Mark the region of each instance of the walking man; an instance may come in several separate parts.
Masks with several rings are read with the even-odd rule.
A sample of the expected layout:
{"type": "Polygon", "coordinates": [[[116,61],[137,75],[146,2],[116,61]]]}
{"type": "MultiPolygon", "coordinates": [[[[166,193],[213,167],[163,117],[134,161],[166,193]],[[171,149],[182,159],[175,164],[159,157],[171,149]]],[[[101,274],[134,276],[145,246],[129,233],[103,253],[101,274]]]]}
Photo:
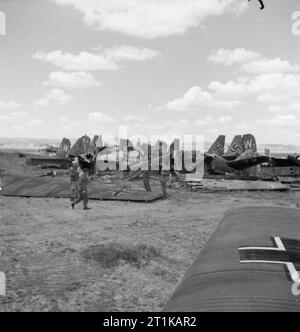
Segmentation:
{"type": "Polygon", "coordinates": [[[75,161],[74,161],[71,168],[70,169],[70,177],[71,187],[70,194],[71,200],[72,202],[78,199],[79,189],[79,182],[78,163],[75,161]]]}
{"type": "Polygon", "coordinates": [[[83,209],[86,210],[90,210],[90,208],[88,208],[88,187],[87,189],[88,183],[88,171],[90,170],[86,169],[82,170],[80,168],[79,173],[79,197],[76,201],[72,203],[72,209],[74,210],[76,204],[81,203],[79,202],[83,201],[83,209]]]}

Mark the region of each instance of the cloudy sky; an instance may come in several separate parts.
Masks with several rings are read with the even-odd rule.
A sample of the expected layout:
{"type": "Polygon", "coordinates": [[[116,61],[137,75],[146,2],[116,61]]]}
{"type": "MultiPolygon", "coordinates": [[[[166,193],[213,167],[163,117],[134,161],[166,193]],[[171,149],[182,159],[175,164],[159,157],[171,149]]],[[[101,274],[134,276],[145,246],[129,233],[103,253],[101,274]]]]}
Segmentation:
{"type": "Polygon", "coordinates": [[[177,135],[192,134],[205,135],[205,140],[210,141],[218,134],[226,134],[229,138],[236,134],[251,132],[256,135],[259,143],[300,143],[300,37],[292,34],[292,14],[300,8],[297,0],[265,0],[266,10],[260,11],[258,1],[236,0],[11,0],[0,0],[0,10],[6,14],[7,31],[6,36],[0,36],[0,137],[41,137],[45,138],[76,137],[82,134],[106,134],[117,135],[119,126],[127,126],[130,135],[177,135]]]}

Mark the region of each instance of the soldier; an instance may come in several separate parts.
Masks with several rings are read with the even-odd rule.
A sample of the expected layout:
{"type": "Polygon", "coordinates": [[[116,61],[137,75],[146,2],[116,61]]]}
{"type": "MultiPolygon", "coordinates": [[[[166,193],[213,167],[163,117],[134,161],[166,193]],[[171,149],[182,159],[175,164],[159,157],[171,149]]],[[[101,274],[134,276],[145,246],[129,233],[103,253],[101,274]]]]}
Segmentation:
{"type": "Polygon", "coordinates": [[[166,199],[168,198],[167,189],[167,183],[170,177],[170,171],[161,171],[160,174],[160,182],[163,195],[163,198],[166,199]]]}
{"type": "Polygon", "coordinates": [[[79,197],[76,201],[72,203],[72,209],[74,210],[76,204],[81,203],[79,202],[83,201],[83,209],[86,210],[90,210],[90,208],[88,208],[88,192],[87,188],[88,184],[88,174],[89,170],[87,169],[81,170],[80,168],[79,177],[79,197]]]}
{"type": "Polygon", "coordinates": [[[150,183],[150,171],[143,171],[142,175],[143,179],[144,186],[147,192],[151,192],[152,191],[150,183]]]}
{"type": "MultiPolygon", "coordinates": [[[[143,180],[144,186],[147,192],[151,192],[150,178],[151,174],[154,175],[158,175],[164,199],[167,199],[168,195],[167,194],[167,183],[170,176],[170,171],[168,170],[164,170],[162,164],[164,164],[165,168],[170,166],[170,161],[167,159],[170,159],[170,155],[169,155],[167,150],[167,146],[160,142],[159,147],[161,151],[161,155],[159,157],[159,170],[151,170],[151,167],[148,163],[148,170],[144,170],[143,173],[143,180]]],[[[148,160],[151,160],[151,153],[149,148],[148,153],[148,160]]]]}
{"type": "Polygon", "coordinates": [[[78,168],[78,163],[79,162],[75,161],[72,163],[72,167],[70,169],[70,173],[71,191],[70,193],[71,201],[74,201],[78,199],[78,194],[79,190],[78,183],[79,179],[78,168]]]}
{"type": "Polygon", "coordinates": [[[152,191],[150,183],[150,178],[151,174],[154,175],[158,175],[163,195],[163,198],[166,199],[168,198],[167,191],[167,183],[170,176],[170,171],[164,171],[160,170],[162,171],[143,171],[142,176],[145,189],[147,192],[151,192],[152,191]]]}

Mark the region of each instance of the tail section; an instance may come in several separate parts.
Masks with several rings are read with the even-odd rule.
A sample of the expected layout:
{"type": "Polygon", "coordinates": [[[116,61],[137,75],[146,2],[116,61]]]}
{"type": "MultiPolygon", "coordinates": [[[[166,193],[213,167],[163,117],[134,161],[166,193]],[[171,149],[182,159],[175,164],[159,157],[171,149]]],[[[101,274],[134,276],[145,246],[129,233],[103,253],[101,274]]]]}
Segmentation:
{"type": "Polygon", "coordinates": [[[101,134],[97,142],[97,144],[98,142],[97,147],[101,149],[104,148],[104,144],[103,141],[102,136],[101,134]]]}
{"type": "Polygon", "coordinates": [[[99,138],[99,136],[97,135],[95,135],[92,141],[88,150],[88,154],[89,153],[93,155],[97,154],[96,153],[97,142],[99,138]]]}
{"type": "Polygon", "coordinates": [[[220,135],[208,151],[207,154],[215,154],[219,156],[220,156],[224,155],[225,145],[225,138],[227,138],[223,135],[220,135]]]}
{"type": "Polygon", "coordinates": [[[255,153],[257,152],[257,146],[255,137],[251,134],[247,134],[243,136],[243,139],[244,151],[251,150],[255,153]]]}
{"type": "Polygon", "coordinates": [[[69,153],[70,155],[75,156],[86,154],[89,152],[89,148],[91,143],[91,139],[87,136],[84,136],[77,140],[77,141],[71,149],[69,153]]]}
{"type": "MultiPolygon", "coordinates": [[[[247,134],[243,136],[243,142],[245,154],[249,159],[251,155],[251,154],[255,156],[257,153],[257,145],[255,137],[251,134],[247,134]]],[[[256,176],[256,178],[259,174],[259,170],[257,165],[254,166],[244,171],[248,176],[256,176]]]]}
{"type": "Polygon", "coordinates": [[[231,156],[229,155],[235,156],[239,156],[243,153],[245,149],[244,148],[244,144],[243,139],[241,135],[236,135],[238,136],[235,136],[226,154],[226,156],[231,156]]]}
{"type": "Polygon", "coordinates": [[[69,139],[65,138],[64,137],[61,143],[57,152],[57,157],[60,158],[66,158],[68,155],[69,151],[71,147],[71,143],[69,139]]]}

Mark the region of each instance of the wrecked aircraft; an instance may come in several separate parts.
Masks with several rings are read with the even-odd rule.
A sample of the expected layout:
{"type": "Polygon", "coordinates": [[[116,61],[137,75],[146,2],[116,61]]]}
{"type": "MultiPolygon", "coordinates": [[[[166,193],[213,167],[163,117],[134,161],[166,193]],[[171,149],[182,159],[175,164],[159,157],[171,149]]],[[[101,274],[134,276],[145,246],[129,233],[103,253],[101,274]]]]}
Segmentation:
{"type": "Polygon", "coordinates": [[[259,155],[257,152],[257,146],[255,136],[248,134],[243,136],[239,135],[234,137],[233,141],[228,150],[223,156],[216,154],[205,154],[205,169],[207,174],[214,175],[221,175],[237,173],[238,172],[243,173],[243,175],[254,176],[258,174],[257,166],[270,161],[268,156],[259,155]]]}
{"type": "Polygon", "coordinates": [[[32,166],[41,166],[49,168],[63,168],[61,169],[67,168],[71,165],[71,161],[68,157],[69,150],[71,146],[71,143],[69,139],[65,138],[64,137],[60,145],[56,154],[57,155],[51,156],[45,156],[41,155],[27,156],[26,160],[27,164],[31,165],[32,166]]]}

